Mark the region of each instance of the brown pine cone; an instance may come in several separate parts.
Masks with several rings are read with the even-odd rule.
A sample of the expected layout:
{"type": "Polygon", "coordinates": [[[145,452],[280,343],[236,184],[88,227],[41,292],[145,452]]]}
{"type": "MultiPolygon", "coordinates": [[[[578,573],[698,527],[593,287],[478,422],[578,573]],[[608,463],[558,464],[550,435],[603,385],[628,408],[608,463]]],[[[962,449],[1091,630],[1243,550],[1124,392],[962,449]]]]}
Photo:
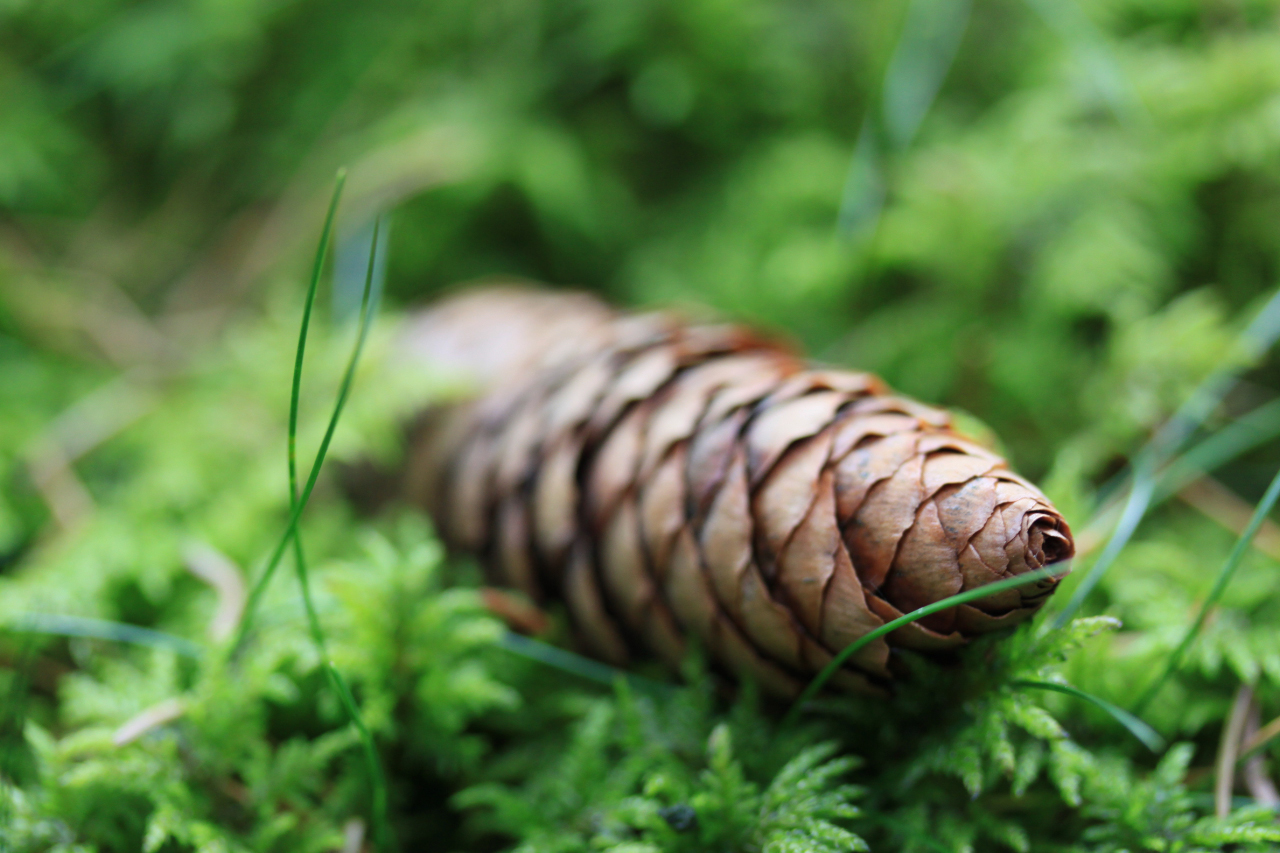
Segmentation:
{"type": "MultiPolygon", "coordinates": [[[[791,696],[840,649],[888,620],[949,595],[1067,559],[1074,553],[1068,525],[1036,487],[1010,471],[1001,457],[954,432],[948,414],[895,395],[872,374],[809,368],[785,348],[734,326],[690,326],[666,315],[619,315],[591,297],[497,288],[463,293],[410,320],[406,346],[411,355],[473,377],[483,394],[423,417],[412,436],[406,474],[408,498],[430,511],[449,546],[478,554],[498,580],[540,601],[562,598],[590,653],[619,665],[642,648],[677,663],[692,635],[723,665],[753,676],[772,691],[791,696]]],[[[835,683],[873,691],[891,679],[894,647],[930,651],[955,647],[977,634],[1014,625],[1034,613],[1057,586],[1054,578],[932,615],[867,646],[842,669],[835,683]]]]}

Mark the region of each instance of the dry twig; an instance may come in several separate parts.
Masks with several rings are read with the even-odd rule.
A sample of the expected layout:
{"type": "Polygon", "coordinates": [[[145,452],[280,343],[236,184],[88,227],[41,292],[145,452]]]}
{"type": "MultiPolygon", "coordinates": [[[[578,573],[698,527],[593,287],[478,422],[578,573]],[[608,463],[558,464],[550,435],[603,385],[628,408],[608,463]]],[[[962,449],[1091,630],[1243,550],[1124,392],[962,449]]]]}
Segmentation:
{"type": "Polygon", "coordinates": [[[1254,694],[1251,686],[1243,683],[1237,692],[1228,721],[1222,732],[1215,773],[1215,812],[1218,817],[1223,818],[1227,817],[1231,811],[1236,766],[1242,736],[1254,694]]]}
{"type": "MultiPolygon", "coordinates": [[[[1177,494],[1180,499],[1223,527],[1239,536],[1249,524],[1254,507],[1212,477],[1202,476],[1181,489],[1177,494]]],[[[1268,519],[1264,520],[1253,541],[1253,546],[1274,560],[1280,561],[1280,526],[1268,519]]]]}

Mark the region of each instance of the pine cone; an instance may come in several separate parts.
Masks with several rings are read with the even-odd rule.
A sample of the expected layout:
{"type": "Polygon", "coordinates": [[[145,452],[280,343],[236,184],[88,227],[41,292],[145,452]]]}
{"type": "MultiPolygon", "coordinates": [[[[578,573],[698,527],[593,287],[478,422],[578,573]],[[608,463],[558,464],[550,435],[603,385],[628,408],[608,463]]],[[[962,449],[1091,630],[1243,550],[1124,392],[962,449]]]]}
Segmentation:
{"type": "MultiPolygon", "coordinates": [[[[1069,527],[1045,497],[994,453],[954,432],[948,414],[896,395],[869,373],[809,368],[784,347],[736,327],[686,325],[667,315],[620,316],[591,297],[497,288],[464,293],[410,320],[406,352],[473,377],[483,395],[426,415],[413,431],[405,478],[409,499],[430,511],[449,546],[477,554],[498,580],[540,601],[562,598],[589,652],[621,666],[641,648],[678,663],[690,635],[698,639],[720,664],[753,676],[774,692],[791,696],[840,649],[888,620],[949,595],[1067,559],[1074,553],[1069,527]]],[[[930,652],[958,646],[974,635],[1014,625],[1034,613],[1058,584],[1052,578],[932,615],[868,645],[841,670],[835,683],[876,692],[893,677],[895,647],[930,652]]]]}

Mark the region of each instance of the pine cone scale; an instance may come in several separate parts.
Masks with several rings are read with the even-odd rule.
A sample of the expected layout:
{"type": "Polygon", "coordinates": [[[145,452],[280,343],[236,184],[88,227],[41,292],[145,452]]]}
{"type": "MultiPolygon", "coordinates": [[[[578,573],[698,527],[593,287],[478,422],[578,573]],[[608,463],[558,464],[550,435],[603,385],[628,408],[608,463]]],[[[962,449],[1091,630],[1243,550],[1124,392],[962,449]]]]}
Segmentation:
{"type": "Polygon", "coordinates": [[[805,442],[794,448],[773,471],[763,486],[757,488],[751,505],[760,528],[758,541],[768,561],[771,579],[776,558],[784,551],[806,517],[811,513],[813,505],[819,500],[823,469],[829,454],[830,439],[826,435],[805,442]]]}
{"type": "MultiPolygon", "coordinates": [[[[755,488],[770,474],[781,457],[802,440],[812,438],[829,427],[840,407],[849,401],[848,396],[837,392],[816,392],[774,406],[766,410],[751,422],[746,438],[751,484],[755,488]]],[[[829,434],[826,448],[829,453],[829,434]]]]}
{"type": "Polygon", "coordinates": [[[817,483],[814,498],[804,505],[805,513],[782,548],[777,563],[778,570],[774,583],[791,605],[802,624],[815,636],[822,636],[824,620],[823,608],[828,595],[828,588],[836,570],[837,555],[843,548],[834,513],[834,491],[830,488],[831,476],[827,473],[815,477],[811,482],[817,483]]]}
{"type": "Polygon", "coordinates": [[[682,443],[673,448],[644,483],[641,496],[642,514],[642,528],[656,576],[665,581],[670,572],[670,560],[676,539],[682,530],[687,530],[687,494],[685,482],[686,446],[682,443]]]}
{"type": "Polygon", "coordinates": [[[606,609],[592,560],[584,545],[578,544],[570,551],[566,564],[563,586],[566,602],[574,616],[575,623],[594,654],[611,663],[625,666],[630,656],[628,646],[613,617],[606,609]]]}

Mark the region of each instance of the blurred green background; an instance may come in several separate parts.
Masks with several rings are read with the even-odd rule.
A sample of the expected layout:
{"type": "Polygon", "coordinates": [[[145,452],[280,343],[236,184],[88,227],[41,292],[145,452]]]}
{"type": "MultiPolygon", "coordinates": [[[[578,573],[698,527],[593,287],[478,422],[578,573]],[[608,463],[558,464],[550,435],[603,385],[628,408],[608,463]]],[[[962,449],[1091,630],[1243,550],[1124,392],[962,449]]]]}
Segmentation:
{"type": "Polygon", "coordinates": [[[578,2],[414,2],[7,0],[0,13],[0,274],[5,338],[44,347],[55,332],[75,331],[76,355],[128,363],[148,347],[102,304],[139,315],[186,340],[216,333],[215,316],[257,301],[278,264],[297,274],[316,231],[335,167],[352,170],[342,227],[353,234],[377,211],[392,213],[387,290],[400,305],[470,278],[511,274],[602,291],[618,303],[702,306],[791,335],[821,359],[877,370],[907,393],[970,410],[993,426],[1028,473],[1100,476],[1223,355],[1230,332],[1276,282],[1280,204],[1280,47],[1276,3],[1251,0],[1130,0],[1060,4],[1043,0],[578,2]]]}
{"type": "MultiPolygon", "coordinates": [[[[903,392],[970,413],[997,435],[1019,469],[1042,484],[1093,549],[1107,526],[1087,523],[1137,448],[1219,366],[1241,372],[1205,429],[1233,424],[1280,393],[1275,360],[1242,356],[1232,343],[1280,282],[1280,4],[1271,0],[440,0],[148,0],[0,0],[0,620],[38,613],[91,616],[201,639],[215,614],[215,594],[193,575],[192,543],[210,544],[242,571],[255,571],[287,516],[283,450],[289,374],[306,273],[338,166],[349,171],[325,313],[350,313],[375,215],[386,214],[384,317],[448,289],[499,275],[594,290],[623,306],[660,306],[745,321],[794,340],[820,361],[874,370],[903,392]]],[[[276,583],[274,638],[241,686],[112,644],[0,636],[0,688],[17,697],[35,660],[30,703],[0,700],[0,739],[45,769],[0,754],[0,777],[52,779],[31,814],[55,815],[103,850],[136,850],[145,816],[161,847],[182,811],[222,822],[226,775],[252,788],[254,850],[285,836],[276,794],[329,810],[314,839],[278,849],[327,849],[352,810],[367,812],[366,784],[303,632],[294,586],[276,583]],[[200,775],[179,795],[159,784],[192,766],[177,747],[111,748],[109,733],[158,701],[194,689],[206,703],[186,733],[217,786],[200,775]],[[124,802],[110,827],[85,816],[124,802]],[[345,794],[314,789],[328,771],[345,794]]],[[[490,652],[496,626],[437,586],[438,551],[420,527],[352,557],[353,542],[371,535],[323,479],[306,528],[340,665],[358,685],[372,728],[391,758],[402,839],[422,838],[460,819],[441,803],[482,777],[483,757],[564,710],[496,725],[502,737],[474,734],[475,720],[519,705],[501,670],[458,663],[490,652]]],[[[1071,680],[1126,707],[1173,647],[1280,459],[1274,439],[1239,457],[1157,512],[1085,609],[1121,616],[1126,631],[1078,653],[1071,680]]],[[[1202,782],[1239,683],[1256,684],[1268,719],[1280,708],[1280,530],[1269,524],[1151,721],[1167,735],[1188,738],[1202,782]]],[[[379,360],[376,344],[334,448],[339,456],[394,453],[396,417],[431,383],[379,360]]],[[[320,323],[304,389],[302,447],[315,446],[341,365],[342,328],[320,323]]],[[[936,788],[960,839],[988,801],[970,807],[971,780],[1006,778],[968,752],[963,789],[936,788]]],[[[1072,831],[1048,805],[1036,818],[1047,837],[1072,831]]],[[[1107,718],[1072,709],[1071,720],[1120,738],[1107,718]]],[[[931,849],[930,813],[920,805],[917,848],[931,849]]]]}

